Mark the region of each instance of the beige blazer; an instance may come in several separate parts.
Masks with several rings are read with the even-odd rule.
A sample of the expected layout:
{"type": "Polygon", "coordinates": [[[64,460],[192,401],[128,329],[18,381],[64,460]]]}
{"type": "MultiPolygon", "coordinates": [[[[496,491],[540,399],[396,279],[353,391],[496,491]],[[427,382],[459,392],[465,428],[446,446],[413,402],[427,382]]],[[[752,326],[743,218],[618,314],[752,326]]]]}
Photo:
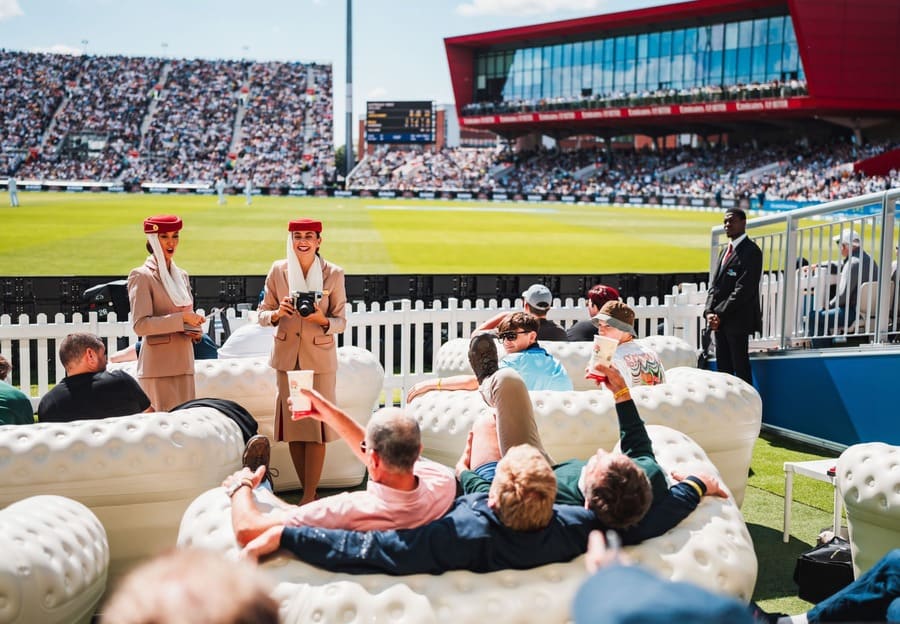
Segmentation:
{"type": "MultiPolygon", "coordinates": [[[[346,295],[343,269],[318,257],[322,267],[324,295],[319,305],[330,323],[327,333],[320,325],[306,320],[297,313],[279,318],[274,336],[274,342],[269,364],[272,368],[284,371],[300,369],[310,369],[320,373],[335,373],[337,369],[336,334],[342,333],[346,326],[345,306],[346,295]]],[[[272,326],[272,313],[278,309],[281,299],[289,293],[287,259],[274,261],[266,278],[264,299],[258,309],[259,325],[272,326]]]]}
{"type": "MultiPolygon", "coordinates": [[[[162,284],[155,257],[150,255],[143,266],[133,269],[129,275],[127,282],[133,329],[143,340],[138,359],[137,372],[138,377],[167,377],[194,373],[193,345],[190,337],[185,333],[181,309],[174,304],[162,284]]],[[[190,287],[187,273],[180,271],[180,278],[190,287]]]]}

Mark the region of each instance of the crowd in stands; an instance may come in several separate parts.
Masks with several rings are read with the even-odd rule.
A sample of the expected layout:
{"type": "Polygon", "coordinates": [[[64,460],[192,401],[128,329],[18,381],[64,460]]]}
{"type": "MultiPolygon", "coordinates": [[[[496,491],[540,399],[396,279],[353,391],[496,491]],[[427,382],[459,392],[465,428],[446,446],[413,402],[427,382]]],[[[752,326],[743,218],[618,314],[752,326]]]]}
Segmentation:
{"type": "Polygon", "coordinates": [[[332,106],[331,67],[313,64],[186,59],[167,59],[32,53],[0,50],[0,174],[14,174],[20,179],[118,181],[128,184],[152,182],[211,184],[216,177],[228,176],[230,185],[242,185],[247,177],[258,176],[253,185],[303,184],[302,171],[333,175],[332,106]]]}
{"type": "Polygon", "coordinates": [[[463,115],[503,114],[525,112],[592,109],[614,107],[701,103],[801,96],[807,94],[806,80],[792,79],[786,82],[776,81],[761,83],[755,82],[747,84],[697,86],[679,89],[671,88],[645,89],[633,92],[619,91],[597,95],[530,99],[515,98],[498,101],[484,101],[470,103],[463,108],[463,115]]]}
{"type": "Polygon", "coordinates": [[[724,198],[746,197],[803,201],[829,201],[900,186],[900,173],[892,172],[887,176],[867,176],[852,171],[852,163],[898,147],[895,141],[878,141],[858,147],[846,142],[833,142],[823,146],[802,141],[771,146],[759,145],[690,147],[660,151],[642,150],[617,150],[611,153],[596,149],[565,151],[542,149],[526,153],[497,152],[492,149],[457,149],[431,153],[415,148],[380,148],[360,163],[351,175],[349,182],[352,189],[430,190],[464,190],[476,192],[541,193],[637,197],[683,196],[708,198],[717,203],[724,198]]]}
{"type": "Polygon", "coordinates": [[[21,168],[19,175],[25,178],[75,180],[84,179],[110,180],[119,172],[128,151],[137,147],[140,140],[140,125],[147,108],[149,87],[158,76],[162,63],[159,59],[116,57],[88,57],[80,67],[77,76],[66,82],[64,102],[53,118],[53,122],[46,134],[46,143],[40,151],[40,158],[33,158],[21,168]],[[88,144],[78,145],[96,138],[106,144],[99,155],[89,159],[78,153],[81,149],[88,151],[88,144]]]}

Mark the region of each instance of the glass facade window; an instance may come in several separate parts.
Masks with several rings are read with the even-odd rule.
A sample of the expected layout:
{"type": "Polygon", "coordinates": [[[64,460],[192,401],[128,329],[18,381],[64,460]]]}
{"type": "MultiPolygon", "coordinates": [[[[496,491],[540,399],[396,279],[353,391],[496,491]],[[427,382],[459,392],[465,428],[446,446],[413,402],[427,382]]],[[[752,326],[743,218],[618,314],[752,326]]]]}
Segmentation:
{"type": "Polygon", "coordinates": [[[651,97],[660,98],[705,96],[715,98],[718,93],[730,97],[739,92],[755,97],[777,95],[783,84],[805,80],[792,21],[788,15],[768,17],[686,28],[600,38],[561,44],[528,47],[515,50],[485,50],[475,54],[474,103],[517,106],[533,106],[564,101],[585,105],[584,100],[623,103],[651,97]]]}

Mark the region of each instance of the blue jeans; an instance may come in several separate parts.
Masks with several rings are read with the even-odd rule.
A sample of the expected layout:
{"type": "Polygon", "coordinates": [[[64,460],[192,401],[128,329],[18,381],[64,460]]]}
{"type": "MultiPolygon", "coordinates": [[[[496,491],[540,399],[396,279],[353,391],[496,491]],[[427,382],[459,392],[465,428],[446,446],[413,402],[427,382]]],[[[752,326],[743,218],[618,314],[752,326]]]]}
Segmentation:
{"type": "Polygon", "coordinates": [[[808,622],[900,622],[900,549],[894,549],[888,553],[872,568],[839,592],[819,603],[807,613],[808,622]]]}

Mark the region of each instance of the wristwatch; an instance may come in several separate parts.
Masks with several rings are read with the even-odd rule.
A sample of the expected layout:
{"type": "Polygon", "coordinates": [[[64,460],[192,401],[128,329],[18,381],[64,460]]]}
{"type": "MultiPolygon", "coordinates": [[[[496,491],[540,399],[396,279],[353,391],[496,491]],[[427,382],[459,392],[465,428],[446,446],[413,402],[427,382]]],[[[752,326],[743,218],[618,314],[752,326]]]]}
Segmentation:
{"type": "Polygon", "coordinates": [[[252,483],[249,479],[245,478],[234,482],[226,489],[226,493],[231,499],[237,491],[242,487],[246,486],[252,488],[252,483]]]}

